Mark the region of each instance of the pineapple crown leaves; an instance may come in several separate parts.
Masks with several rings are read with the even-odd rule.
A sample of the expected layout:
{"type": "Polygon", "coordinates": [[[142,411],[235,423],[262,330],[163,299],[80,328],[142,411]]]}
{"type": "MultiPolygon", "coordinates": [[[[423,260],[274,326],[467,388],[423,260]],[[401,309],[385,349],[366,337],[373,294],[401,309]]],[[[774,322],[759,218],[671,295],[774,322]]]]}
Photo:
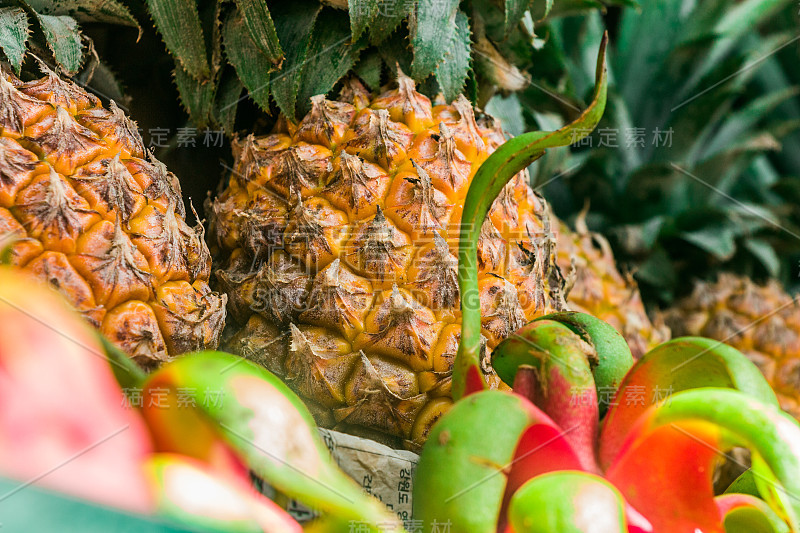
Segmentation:
{"type": "Polygon", "coordinates": [[[17,72],[19,72],[26,50],[25,46],[30,34],[30,28],[27,14],[23,8],[19,7],[4,7],[0,9],[0,46],[9,62],[17,72]]]}
{"type": "MultiPolygon", "coordinates": [[[[796,32],[783,31],[777,21],[790,3],[785,0],[753,0],[732,5],[716,0],[704,0],[689,11],[644,0],[641,12],[624,11],[609,59],[613,83],[609,95],[609,111],[593,137],[593,150],[553,151],[541,163],[539,176],[550,178],[555,171],[571,169],[572,178],[555,182],[547,189],[559,213],[577,215],[587,198],[591,201],[590,226],[610,236],[619,257],[634,268],[646,298],[670,301],[685,277],[711,277],[717,270],[737,268],[740,273],[789,277],[782,256],[800,251],[797,222],[785,217],[792,209],[789,196],[782,196],[780,174],[798,174],[797,164],[784,155],[796,151],[799,110],[791,105],[798,89],[775,53],[792,42],[796,32]],[[616,135],[610,144],[603,131],[616,135]],[[738,15],[735,19],[728,16],[730,9],[738,15]]],[[[556,92],[568,105],[553,99],[525,117],[532,124],[548,120],[543,111],[564,115],[566,107],[577,104],[591,86],[587,46],[580,44],[603,31],[604,25],[596,13],[579,18],[548,23],[549,40],[536,55],[540,86],[556,92]]],[[[524,108],[542,100],[540,92],[528,90],[509,97],[524,108]]]]}
{"type": "MultiPolygon", "coordinates": [[[[181,89],[181,84],[177,79],[184,74],[201,82],[207,82],[211,75],[212,68],[219,65],[209,65],[209,59],[204,38],[204,32],[201,26],[201,16],[196,2],[181,0],[147,0],[148,11],[154,23],[159,30],[167,48],[177,59],[176,64],[176,82],[181,89]]],[[[218,44],[210,55],[217,56],[218,44]]],[[[192,109],[191,105],[184,100],[188,112],[192,109]]],[[[215,31],[218,24],[216,18],[212,23],[215,31]]],[[[213,9],[218,13],[219,8],[217,4],[213,9]]]]}
{"type": "MultiPolygon", "coordinates": [[[[197,126],[220,125],[231,134],[238,104],[248,96],[263,111],[271,115],[276,109],[293,121],[309,110],[311,96],[333,92],[344,77],[354,73],[373,91],[392,78],[398,65],[415,79],[418,90],[430,96],[443,95],[449,102],[465,92],[473,102],[489,97],[497,88],[506,92],[524,88],[528,80],[521,68],[529,65],[536,41],[533,22],[549,14],[552,2],[535,12],[531,0],[469,0],[298,0],[290,2],[271,0],[147,0],[148,11],[176,63],[175,80],[189,117],[197,126]]],[[[573,6],[596,7],[584,2],[572,2],[573,6]]]]}
{"type": "Polygon", "coordinates": [[[79,22],[98,22],[130,26],[139,28],[138,24],[126,6],[117,0],[1,0],[0,5],[0,47],[7,61],[19,75],[28,49],[32,48],[39,53],[46,48],[50,50],[55,64],[68,74],[73,75],[79,71],[87,57],[94,54],[93,44],[80,32],[79,22]]]}

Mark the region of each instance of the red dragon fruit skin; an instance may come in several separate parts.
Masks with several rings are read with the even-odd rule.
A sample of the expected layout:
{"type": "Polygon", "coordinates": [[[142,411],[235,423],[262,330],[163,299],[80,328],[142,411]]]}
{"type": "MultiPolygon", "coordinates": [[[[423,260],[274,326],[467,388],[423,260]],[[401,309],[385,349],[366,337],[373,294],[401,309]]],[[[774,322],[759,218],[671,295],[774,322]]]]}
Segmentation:
{"type": "Polygon", "coordinates": [[[144,460],[151,452],[150,436],[139,413],[127,405],[97,338],[86,323],[56,293],[31,282],[18,273],[0,267],[0,475],[18,480],[23,484],[32,483],[107,505],[141,513],[151,513],[154,506],[143,468],[144,460]]]}

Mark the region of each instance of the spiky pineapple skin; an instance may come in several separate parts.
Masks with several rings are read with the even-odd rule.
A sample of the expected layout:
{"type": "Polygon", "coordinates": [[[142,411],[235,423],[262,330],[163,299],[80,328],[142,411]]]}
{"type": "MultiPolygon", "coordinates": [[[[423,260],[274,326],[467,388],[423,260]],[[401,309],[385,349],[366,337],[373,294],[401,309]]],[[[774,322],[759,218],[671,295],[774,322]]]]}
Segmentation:
{"type": "MultiPolygon", "coordinates": [[[[408,444],[424,441],[433,423],[449,408],[452,366],[459,342],[461,297],[457,281],[457,250],[463,202],[472,177],[484,159],[506,139],[491,117],[475,112],[463,96],[449,105],[431,102],[415,90],[412,80],[400,74],[397,88],[373,97],[355,80],[348,81],[338,102],[315,97],[311,112],[296,125],[282,119],[275,133],[260,138],[248,137],[236,147],[235,168],[216,199],[208,204],[211,244],[223,267],[216,272],[221,289],[228,293],[230,314],[239,327],[225,348],[259,362],[282,377],[305,398],[320,423],[372,436],[391,435],[408,444]]],[[[511,181],[496,200],[484,224],[478,250],[480,294],[467,296],[469,304],[480,306],[486,349],[484,370],[491,386],[502,386],[489,365],[491,349],[530,319],[565,308],[564,277],[556,262],[556,242],[546,201],[531,189],[525,171],[511,181]]]]}
{"type": "Polygon", "coordinates": [[[97,98],[43,66],[44,78],[24,83],[7,73],[0,73],[0,247],[11,264],[62,294],[85,318],[145,368],[151,368],[180,353],[217,346],[226,315],[226,296],[210,291],[210,257],[201,225],[194,229],[184,222],[185,211],[177,179],[146,151],[136,127],[112,101],[106,110],[97,98]]]}
{"type": "Polygon", "coordinates": [[[722,273],[715,282],[696,282],[693,293],[664,312],[664,319],[671,328],[675,336],[696,335],[715,339],[730,345],[741,351],[757,365],[775,391],[782,408],[800,420],[800,303],[785,291],[779,282],[772,280],[764,285],[758,285],[748,278],[722,273]]]}
{"type": "Polygon", "coordinates": [[[661,317],[656,316],[651,320],[645,308],[636,283],[632,276],[622,274],[618,269],[609,243],[603,236],[589,231],[581,214],[576,223],[574,232],[563,222],[558,222],[558,263],[563,272],[567,272],[566,289],[568,296],[567,300],[570,310],[588,313],[607,322],[624,335],[633,355],[637,360],[650,349],[670,339],[670,330],[661,317]]]}

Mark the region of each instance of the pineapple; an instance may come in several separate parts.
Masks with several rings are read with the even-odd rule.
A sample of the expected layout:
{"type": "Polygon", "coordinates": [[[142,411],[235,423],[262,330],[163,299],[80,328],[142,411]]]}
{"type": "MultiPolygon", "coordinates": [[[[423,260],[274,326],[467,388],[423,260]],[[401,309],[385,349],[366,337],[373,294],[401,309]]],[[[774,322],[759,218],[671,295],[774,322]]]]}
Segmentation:
{"type": "MultiPolygon", "coordinates": [[[[416,91],[414,82],[399,71],[396,88],[374,97],[353,77],[343,85],[340,102],[314,96],[311,111],[297,125],[283,118],[273,134],[257,138],[251,135],[236,145],[235,170],[206,210],[210,214],[212,246],[224,265],[216,274],[221,288],[229,295],[229,310],[238,328],[226,348],[258,362],[285,379],[306,400],[320,423],[376,437],[389,435],[407,444],[423,442],[434,422],[449,408],[452,365],[460,338],[460,297],[457,276],[458,233],[464,199],[471,179],[481,162],[506,139],[492,118],[477,112],[462,95],[449,105],[435,103],[416,91]]],[[[480,294],[467,296],[480,302],[485,349],[484,370],[491,386],[501,386],[489,363],[492,348],[527,321],[549,312],[565,309],[564,278],[556,262],[556,247],[548,204],[529,186],[527,173],[522,172],[501,192],[483,225],[478,251],[480,294]]],[[[618,274],[577,277],[619,284],[626,295],[631,291],[618,274]]],[[[606,260],[603,269],[614,269],[606,260]]]]}
{"type": "Polygon", "coordinates": [[[585,210],[576,221],[576,229],[573,233],[563,221],[558,224],[558,263],[563,272],[572,272],[568,277],[568,305],[571,310],[585,312],[606,321],[623,334],[627,341],[635,358],[639,358],[651,348],[669,339],[671,331],[658,316],[653,323],[648,316],[635,280],[629,275],[624,275],[617,269],[612,250],[608,242],[602,235],[589,232],[584,220],[585,210]]]}
{"type": "Polygon", "coordinates": [[[61,293],[86,319],[146,369],[180,353],[216,346],[225,320],[226,296],[211,291],[208,282],[211,263],[201,224],[193,228],[184,223],[185,210],[176,178],[145,149],[135,125],[113,102],[105,109],[97,98],[43,66],[44,78],[24,83],[11,74],[0,73],[0,245],[6,261],[61,293]]]}
{"type": "Polygon", "coordinates": [[[720,274],[716,282],[697,282],[691,294],[664,313],[664,318],[676,336],[689,335],[700,335],[724,342],[743,352],[759,367],[775,391],[783,409],[800,420],[800,306],[795,298],[786,293],[778,281],[772,280],[765,285],[757,285],[749,279],[731,274],[720,274]]]}

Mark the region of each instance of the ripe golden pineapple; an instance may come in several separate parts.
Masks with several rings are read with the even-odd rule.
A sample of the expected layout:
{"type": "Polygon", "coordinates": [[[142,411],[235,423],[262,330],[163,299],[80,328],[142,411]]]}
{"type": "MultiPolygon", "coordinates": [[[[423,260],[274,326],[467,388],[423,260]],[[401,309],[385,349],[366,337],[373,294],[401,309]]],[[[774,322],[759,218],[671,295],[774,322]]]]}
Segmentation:
{"type": "MultiPolygon", "coordinates": [[[[236,166],[219,195],[208,206],[213,244],[224,264],[217,274],[221,288],[229,295],[229,311],[239,328],[226,348],[259,362],[282,377],[304,397],[320,423],[370,435],[391,435],[412,443],[423,441],[432,425],[451,404],[450,377],[460,335],[460,297],[457,279],[457,248],[463,202],[471,179],[481,162],[506,139],[490,117],[476,112],[463,96],[449,105],[435,104],[415,90],[413,81],[399,72],[398,87],[373,98],[356,79],[346,82],[339,102],[315,96],[310,113],[295,126],[282,119],[275,133],[260,138],[248,137],[236,147],[236,166]]],[[[556,264],[556,248],[546,201],[533,191],[524,172],[509,183],[496,200],[484,225],[478,251],[480,294],[473,296],[480,305],[486,347],[485,370],[491,386],[500,386],[488,363],[492,348],[528,320],[565,307],[562,272],[556,264]]]]}
{"type": "Polygon", "coordinates": [[[719,340],[736,348],[749,357],[761,370],[775,391],[783,409],[800,420],[800,306],[795,298],[786,293],[779,282],[773,280],[761,287],[749,279],[729,274],[720,274],[716,283],[697,282],[692,294],[664,313],[665,322],[672,328],[674,336],[697,335],[719,340]]]}
{"type": "Polygon", "coordinates": [[[624,335],[635,358],[639,358],[651,348],[669,339],[670,335],[669,329],[658,316],[652,323],[646,312],[636,283],[631,276],[621,274],[617,268],[610,245],[602,235],[590,233],[584,221],[581,215],[576,222],[576,231],[572,231],[561,221],[558,225],[558,264],[566,274],[568,295],[567,302],[570,310],[586,312],[607,322],[624,335]]]}
{"type": "Polygon", "coordinates": [[[146,154],[137,128],[112,101],[106,110],[97,98],[42,66],[44,78],[25,83],[8,74],[0,73],[0,244],[7,261],[61,293],[95,326],[145,368],[183,352],[216,346],[224,323],[226,297],[209,289],[210,259],[201,224],[192,229],[184,221],[185,212],[177,179],[150,154],[146,154]]]}

